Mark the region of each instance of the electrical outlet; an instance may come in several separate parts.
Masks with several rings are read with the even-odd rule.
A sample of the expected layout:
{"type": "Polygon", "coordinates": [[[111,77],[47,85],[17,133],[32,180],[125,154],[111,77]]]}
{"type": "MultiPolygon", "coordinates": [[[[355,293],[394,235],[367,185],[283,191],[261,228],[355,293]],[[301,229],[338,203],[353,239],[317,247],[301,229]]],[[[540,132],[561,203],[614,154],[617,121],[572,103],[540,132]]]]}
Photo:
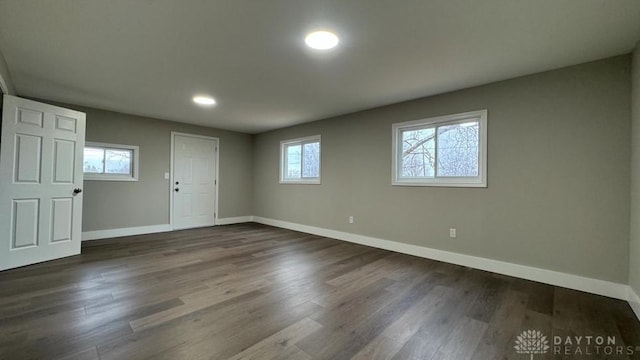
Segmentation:
{"type": "Polygon", "coordinates": [[[352,224],[354,223],[354,216],[349,216],[348,221],[351,225],[352,224]]]}
{"type": "Polygon", "coordinates": [[[164,174],[164,178],[165,180],[169,180],[170,176],[169,172],[165,172],[164,174]]]}
{"type": "Polygon", "coordinates": [[[456,238],[456,229],[454,228],[449,228],[450,232],[449,234],[450,238],[456,238]]]}

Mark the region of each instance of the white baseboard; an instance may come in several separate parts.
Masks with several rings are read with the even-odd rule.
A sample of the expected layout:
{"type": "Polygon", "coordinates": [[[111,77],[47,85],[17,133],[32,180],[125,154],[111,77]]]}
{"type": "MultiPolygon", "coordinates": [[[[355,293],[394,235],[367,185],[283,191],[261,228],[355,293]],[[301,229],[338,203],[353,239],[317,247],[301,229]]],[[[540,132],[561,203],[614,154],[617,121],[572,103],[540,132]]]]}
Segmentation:
{"type": "MultiPolygon", "coordinates": [[[[158,225],[111,229],[82,232],[82,241],[94,240],[108,238],[138,235],[147,234],[177,230],[181,230],[176,228],[172,228],[170,224],[162,224],[158,225]]],[[[220,218],[216,220],[216,225],[226,225],[240,223],[253,222],[253,216],[242,216],[236,217],[220,218]]]]}
{"type": "Polygon", "coordinates": [[[82,232],[82,241],[94,240],[108,238],[137,235],[163,232],[172,231],[170,224],[159,224],[161,225],[142,226],[138,227],[121,228],[102,230],[82,232]]]}
{"type": "Polygon", "coordinates": [[[630,285],[629,287],[628,301],[639,321],[640,319],[640,297],[634,290],[630,285]]]}
{"type": "Polygon", "coordinates": [[[238,216],[240,217],[236,217],[218,218],[216,221],[216,225],[226,225],[233,224],[250,222],[254,221],[253,216],[238,216]]]}
{"type": "Polygon", "coordinates": [[[539,282],[619,299],[629,300],[629,285],[617,283],[570,274],[490,259],[424,247],[345,232],[260,217],[253,217],[254,221],[259,223],[317,235],[383,249],[478,269],[539,282]]]}

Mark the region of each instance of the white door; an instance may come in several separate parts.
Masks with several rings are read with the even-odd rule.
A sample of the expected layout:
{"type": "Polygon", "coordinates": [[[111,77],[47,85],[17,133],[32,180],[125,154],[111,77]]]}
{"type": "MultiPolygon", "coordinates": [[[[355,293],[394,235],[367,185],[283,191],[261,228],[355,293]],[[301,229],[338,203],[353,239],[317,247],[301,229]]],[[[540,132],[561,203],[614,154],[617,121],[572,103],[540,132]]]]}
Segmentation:
{"type": "Polygon", "coordinates": [[[172,202],[172,228],[177,229],[210,226],[215,225],[215,219],[217,175],[216,169],[217,159],[217,139],[206,137],[184,134],[173,133],[173,151],[172,202]]]}
{"type": "Polygon", "coordinates": [[[0,152],[0,270],[12,268],[72,255],[80,254],[81,234],[82,200],[81,189],[83,182],[83,152],[85,133],[85,114],[75,111],[16,97],[4,95],[0,152]]]}

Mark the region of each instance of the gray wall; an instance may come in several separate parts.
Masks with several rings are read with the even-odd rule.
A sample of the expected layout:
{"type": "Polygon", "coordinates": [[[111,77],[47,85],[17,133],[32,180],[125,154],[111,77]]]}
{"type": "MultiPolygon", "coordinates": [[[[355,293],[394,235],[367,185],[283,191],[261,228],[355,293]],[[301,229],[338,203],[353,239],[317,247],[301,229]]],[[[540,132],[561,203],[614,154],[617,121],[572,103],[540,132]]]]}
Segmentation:
{"type": "Polygon", "coordinates": [[[633,56],[632,73],[632,97],[631,95],[632,129],[631,190],[631,216],[630,257],[629,282],[636,294],[640,294],[640,41],[636,46],[633,56]]]}
{"type": "Polygon", "coordinates": [[[256,135],[254,142],[254,215],[370,236],[622,283],[628,281],[630,161],[630,57],[626,55],[548,72],[384,107],[256,135]],[[488,188],[391,187],[391,123],[487,108],[489,112],[488,125],[488,188]],[[322,134],[322,185],[282,185],[278,184],[279,140],[322,134]],[[450,226],[458,229],[458,238],[447,237],[450,226]],[[355,216],[356,223],[350,225],[346,220],[349,215],[355,216]]]}
{"type": "MultiPolygon", "coordinates": [[[[164,180],[164,172],[170,172],[171,131],[219,137],[219,218],[252,215],[252,136],[245,134],[143,117],[64,104],[56,104],[85,112],[87,116],[86,141],[101,142],[139,146],[139,168],[140,174],[138,182],[84,181],[83,223],[82,230],[87,231],[164,224],[169,224],[169,180],[164,180]]],[[[43,102],[54,103],[49,101],[38,100],[43,102]]]]}

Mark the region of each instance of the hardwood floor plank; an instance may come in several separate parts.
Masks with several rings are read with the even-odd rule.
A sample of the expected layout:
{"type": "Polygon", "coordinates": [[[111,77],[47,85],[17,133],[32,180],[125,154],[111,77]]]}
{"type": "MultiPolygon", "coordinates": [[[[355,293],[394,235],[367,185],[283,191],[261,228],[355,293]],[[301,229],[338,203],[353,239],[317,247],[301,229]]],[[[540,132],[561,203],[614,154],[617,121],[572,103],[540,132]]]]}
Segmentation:
{"type": "Polygon", "coordinates": [[[311,302],[308,302],[289,308],[288,312],[256,312],[237,317],[220,327],[215,332],[205,331],[189,339],[184,343],[155,357],[159,359],[194,358],[226,359],[246,349],[270,336],[276,332],[293,324],[307,317],[318,310],[319,306],[311,302]]]}
{"type": "Polygon", "coordinates": [[[490,360],[500,358],[502,354],[509,353],[513,348],[516,337],[524,330],[532,329],[543,330],[537,327],[528,327],[538,325],[540,323],[529,321],[524,323],[527,313],[528,299],[528,295],[524,293],[512,290],[508,290],[500,300],[496,306],[484,335],[475,350],[472,359],[477,360],[490,360]]]}
{"type": "Polygon", "coordinates": [[[377,310],[363,321],[359,323],[355,329],[349,332],[348,336],[344,336],[338,340],[334,337],[333,343],[341,343],[343,344],[338,352],[318,357],[321,358],[350,358],[354,356],[379,335],[388,328],[393,321],[401,316],[410,309],[412,305],[424,298],[434,289],[435,285],[431,278],[431,274],[424,276],[411,288],[406,291],[394,294],[395,296],[391,302],[377,310]]]}
{"type": "Polygon", "coordinates": [[[452,294],[452,290],[442,286],[437,286],[420,301],[411,306],[404,314],[392,323],[379,335],[356,354],[352,359],[357,360],[382,359],[391,359],[400,349],[420,328],[425,323],[425,319],[429,319],[436,312],[441,311],[441,308],[452,294]]]}
{"type": "Polygon", "coordinates": [[[99,356],[97,350],[98,349],[94,346],[84,350],[60,357],[54,360],[99,360],[99,356]]]}
{"type": "Polygon", "coordinates": [[[44,337],[49,333],[58,328],[60,324],[65,324],[69,323],[73,324],[78,322],[86,316],[84,308],[80,308],[70,311],[55,313],[44,317],[40,316],[27,319],[16,319],[13,321],[2,320],[0,328],[0,349],[24,345],[38,338],[44,337]]]}
{"type": "Polygon", "coordinates": [[[216,339],[217,334],[246,326],[251,318],[246,309],[247,304],[259,299],[261,294],[258,290],[235,298],[231,301],[224,302],[187,314],[183,316],[150,328],[132,333],[128,335],[99,345],[98,349],[101,359],[137,359],[154,358],[182,348],[186,344],[197,340],[201,338],[216,339]]]}
{"type": "MultiPolygon", "coordinates": [[[[117,320],[116,321],[106,322],[101,321],[96,324],[89,322],[67,325],[58,332],[52,330],[48,332],[49,336],[42,338],[38,338],[32,339],[27,343],[16,346],[11,346],[7,349],[3,348],[2,350],[7,352],[6,359],[47,359],[68,356],[77,353],[80,349],[84,349],[90,346],[94,347],[101,342],[107,342],[112,340],[133,333],[127,321],[117,320]]],[[[3,353],[1,358],[5,358],[3,353]]]]}
{"type": "Polygon", "coordinates": [[[311,356],[307,354],[296,346],[295,345],[291,347],[286,351],[286,352],[281,355],[277,356],[274,360],[312,360],[311,356]]]}
{"type": "Polygon", "coordinates": [[[434,359],[443,360],[468,360],[473,356],[476,347],[488,327],[487,323],[466,317],[460,320],[453,331],[449,336],[449,338],[445,345],[440,348],[434,359]]]}
{"type": "Polygon", "coordinates": [[[383,258],[367,264],[354,270],[332,279],[328,280],[327,284],[338,287],[345,285],[352,282],[363,281],[367,281],[368,278],[372,278],[376,280],[385,277],[389,278],[388,274],[399,266],[397,262],[393,262],[386,258],[383,258]]]}
{"type": "MultiPolygon", "coordinates": [[[[255,344],[230,358],[228,360],[271,360],[276,359],[287,353],[290,349],[295,347],[296,342],[323,327],[321,325],[307,317],[296,323],[255,344]]],[[[301,350],[296,349],[298,353],[301,350]]]]}
{"type": "Polygon", "coordinates": [[[470,311],[467,315],[471,318],[488,323],[491,319],[501,299],[504,295],[508,287],[508,283],[498,278],[493,277],[489,277],[489,281],[485,286],[481,294],[474,303],[470,311]]]}
{"type": "Polygon", "coordinates": [[[393,358],[398,360],[403,359],[429,359],[434,358],[440,348],[447,343],[457,324],[469,312],[478,296],[481,294],[482,288],[486,279],[486,274],[467,269],[457,268],[446,284],[453,289],[453,292],[439,312],[431,314],[426,320],[422,327],[416,333],[401,349],[393,358]]]}
{"type": "Polygon", "coordinates": [[[358,311],[363,308],[376,309],[392,300],[394,294],[384,289],[393,281],[388,279],[383,278],[375,281],[365,286],[361,286],[356,289],[350,287],[341,292],[341,291],[332,292],[332,298],[324,303],[321,311],[311,316],[314,320],[318,321],[329,329],[334,328],[342,328],[346,326],[353,325],[367,317],[370,316],[370,312],[358,311]]]}
{"type": "Polygon", "coordinates": [[[254,292],[248,288],[224,290],[207,288],[201,291],[189,294],[184,297],[180,297],[182,304],[171,308],[129,321],[133,331],[141,331],[187,315],[223,302],[231,300],[241,295],[254,292]]]}

